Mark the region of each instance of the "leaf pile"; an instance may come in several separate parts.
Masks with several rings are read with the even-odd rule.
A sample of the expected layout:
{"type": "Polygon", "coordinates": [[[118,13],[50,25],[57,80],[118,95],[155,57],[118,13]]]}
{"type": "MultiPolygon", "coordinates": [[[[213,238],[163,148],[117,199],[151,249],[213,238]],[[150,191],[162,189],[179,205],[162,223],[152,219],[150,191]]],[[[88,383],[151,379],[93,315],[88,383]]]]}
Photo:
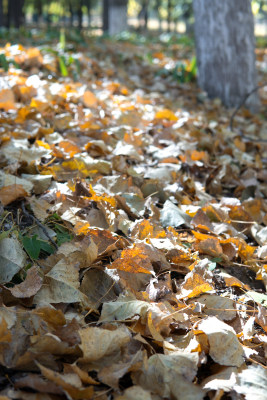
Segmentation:
{"type": "MultiPolygon", "coordinates": [[[[1,50],[1,63],[0,196],[0,281],[1,285],[0,330],[0,398],[36,400],[85,399],[147,400],[172,399],[266,399],[267,307],[267,212],[266,123],[262,114],[267,101],[266,92],[261,89],[262,109],[260,114],[252,115],[247,111],[240,111],[235,121],[240,134],[228,130],[230,111],[225,110],[217,99],[211,101],[186,78],[178,83],[176,74],[161,72],[173,70],[178,59],[192,71],[193,56],[190,49],[177,45],[164,46],[154,43],[147,58],[145,47],[140,44],[95,39],[88,41],[88,49],[60,49],[55,45],[40,48],[6,44],[1,50]]],[[[260,78],[263,79],[264,51],[257,51],[260,78]]]]}

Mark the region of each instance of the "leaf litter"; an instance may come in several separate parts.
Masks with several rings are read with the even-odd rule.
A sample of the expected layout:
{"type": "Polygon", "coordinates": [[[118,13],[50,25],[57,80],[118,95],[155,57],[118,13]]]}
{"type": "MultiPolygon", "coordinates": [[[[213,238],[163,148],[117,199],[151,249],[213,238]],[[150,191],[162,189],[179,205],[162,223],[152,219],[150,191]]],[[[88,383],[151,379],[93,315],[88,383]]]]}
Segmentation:
{"type": "MultiPolygon", "coordinates": [[[[55,43],[40,47],[5,44],[0,50],[7,63],[1,71],[0,194],[0,277],[1,281],[0,332],[0,399],[93,399],[140,400],[225,398],[254,400],[266,398],[267,310],[267,212],[266,123],[263,114],[267,99],[264,89],[260,90],[262,109],[258,115],[252,115],[246,110],[240,111],[235,120],[239,133],[229,131],[230,111],[224,109],[218,99],[208,100],[194,83],[192,49],[177,43],[167,45],[151,42],[149,54],[142,43],[88,38],[87,48],[79,45],[76,53],[60,50],[55,43]],[[176,60],[185,60],[181,71],[171,72],[176,60]]],[[[264,51],[257,50],[260,79],[265,79],[262,64],[264,51]]]]}

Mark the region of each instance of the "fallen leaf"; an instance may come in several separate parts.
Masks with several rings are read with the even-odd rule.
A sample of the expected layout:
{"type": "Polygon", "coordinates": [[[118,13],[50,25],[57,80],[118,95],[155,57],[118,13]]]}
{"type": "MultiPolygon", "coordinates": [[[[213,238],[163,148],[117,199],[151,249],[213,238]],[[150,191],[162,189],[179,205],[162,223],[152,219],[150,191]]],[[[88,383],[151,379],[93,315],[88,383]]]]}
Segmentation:
{"type": "Polygon", "coordinates": [[[147,362],[147,366],[143,366],[142,370],[133,374],[133,379],[135,384],[138,384],[145,389],[157,394],[163,398],[173,398],[178,400],[182,395],[185,400],[197,399],[201,400],[204,396],[204,391],[198,386],[192,383],[197,371],[198,355],[195,353],[185,353],[176,351],[169,355],[159,354],[152,355],[147,362]]]}
{"type": "Polygon", "coordinates": [[[244,362],[244,351],[242,346],[239,342],[237,337],[232,327],[226,324],[215,317],[208,317],[207,319],[200,322],[198,329],[202,331],[207,335],[210,347],[209,352],[210,355],[213,360],[220,365],[240,367],[244,362]]]}
{"type": "Polygon", "coordinates": [[[234,389],[239,393],[244,395],[246,400],[261,400],[266,398],[267,373],[263,367],[259,365],[251,365],[247,368],[240,372],[237,376],[237,381],[235,385],[234,384],[234,389]]]}
{"type": "Polygon", "coordinates": [[[177,227],[184,224],[184,225],[189,226],[191,218],[185,213],[172,203],[171,201],[167,200],[164,204],[162,211],[161,209],[161,214],[160,218],[161,222],[164,227],[172,226],[173,227],[177,227]]]}
{"type": "Polygon", "coordinates": [[[81,339],[81,343],[80,347],[83,353],[83,357],[79,360],[83,363],[86,363],[98,361],[104,357],[120,352],[126,344],[130,341],[131,337],[129,330],[125,327],[120,327],[114,330],[103,329],[95,327],[87,327],[87,328],[79,330],[79,334],[81,339]]]}
{"type": "Polygon", "coordinates": [[[21,283],[11,288],[10,291],[14,297],[19,298],[28,298],[35,295],[41,287],[42,285],[42,278],[41,278],[39,269],[37,266],[33,266],[27,271],[27,275],[25,280],[21,283]]]}
{"type": "Polygon", "coordinates": [[[26,260],[26,255],[21,246],[19,242],[16,238],[3,238],[0,242],[0,282],[5,283],[10,282],[14,275],[24,267],[26,260]]]}
{"type": "Polygon", "coordinates": [[[11,203],[16,200],[22,198],[24,198],[29,195],[28,194],[25,190],[22,185],[18,184],[13,184],[1,188],[0,191],[0,199],[1,203],[5,206],[11,203]]]}

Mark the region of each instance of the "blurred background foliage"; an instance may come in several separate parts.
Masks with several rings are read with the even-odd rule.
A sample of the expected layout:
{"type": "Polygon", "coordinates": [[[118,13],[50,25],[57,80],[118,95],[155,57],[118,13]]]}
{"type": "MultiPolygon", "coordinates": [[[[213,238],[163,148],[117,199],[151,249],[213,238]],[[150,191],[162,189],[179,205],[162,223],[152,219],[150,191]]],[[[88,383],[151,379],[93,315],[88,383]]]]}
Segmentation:
{"type": "MultiPolygon", "coordinates": [[[[109,0],[61,0],[57,1],[49,0],[0,0],[0,25],[2,33],[13,28],[23,28],[27,30],[29,28],[74,28],[82,32],[101,34],[103,25],[103,4],[109,5],[109,0]]],[[[128,24],[130,31],[135,31],[143,33],[148,33],[161,31],[172,32],[185,33],[189,35],[193,34],[193,27],[194,19],[192,7],[192,0],[124,0],[128,7],[128,24]]],[[[261,41],[265,46],[267,33],[267,4],[265,0],[252,0],[252,8],[255,18],[255,30],[256,36],[261,36],[261,41]]]]}

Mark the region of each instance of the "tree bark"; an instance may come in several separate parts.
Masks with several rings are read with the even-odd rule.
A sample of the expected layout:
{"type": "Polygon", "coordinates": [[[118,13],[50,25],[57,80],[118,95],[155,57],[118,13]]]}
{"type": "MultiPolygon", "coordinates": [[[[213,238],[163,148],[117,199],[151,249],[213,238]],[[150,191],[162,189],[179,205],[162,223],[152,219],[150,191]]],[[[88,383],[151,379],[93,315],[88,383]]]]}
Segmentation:
{"type": "Polygon", "coordinates": [[[147,29],[148,23],[148,12],[149,0],[143,0],[141,4],[141,9],[138,15],[139,23],[139,27],[142,31],[143,28],[146,32],[147,29]]]}
{"type": "Polygon", "coordinates": [[[4,1],[0,0],[0,27],[3,27],[4,26],[4,22],[3,7],[3,2],[4,1]]]}
{"type": "Polygon", "coordinates": [[[167,5],[167,25],[168,23],[167,31],[170,32],[171,30],[171,18],[172,8],[172,4],[171,0],[168,0],[167,5]]]}
{"type": "Polygon", "coordinates": [[[103,11],[102,15],[103,21],[103,31],[104,33],[108,33],[109,29],[109,0],[103,0],[103,11]]]}
{"type": "Polygon", "coordinates": [[[104,0],[103,15],[103,28],[104,32],[108,32],[111,36],[119,33],[127,29],[127,6],[128,0],[104,0]]]}
{"type": "Polygon", "coordinates": [[[82,10],[83,2],[80,0],[78,3],[78,8],[77,12],[78,18],[78,27],[81,31],[82,28],[83,20],[83,14],[82,10]]]}
{"type": "Polygon", "coordinates": [[[159,27],[159,31],[162,31],[162,20],[160,10],[161,5],[162,1],[160,0],[156,0],[155,6],[155,10],[157,14],[159,27]]]}
{"type": "MultiPolygon", "coordinates": [[[[253,89],[257,84],[257,79],[255,63],[254,40],[254,24],[250,0],[194,0],[193,4],[195,19],[195,31],[198,66],[198,78],[199,86],[208,93],[211,98],[219,97],[227,107],[236,107],[241,103],[245,95],[253,89]]],[[[256,111],[259,103],[258,98],[258,94],[254,93],[248,100],[246,105],[252,111],[256,111]]]]}
{"type": "Polygon", "coordinates": [[[109,17],[109,33],[110,35],[114,35],[119,33],[127,29],[127,0],[110,0],[109,17]]]}
{"type": "Polygon", "coordinates": [[[91,27],[91,11],[92,5],[91,0],[87,0],[86,3],[87,8],[88,22],[88,27],[91,27]]]}

